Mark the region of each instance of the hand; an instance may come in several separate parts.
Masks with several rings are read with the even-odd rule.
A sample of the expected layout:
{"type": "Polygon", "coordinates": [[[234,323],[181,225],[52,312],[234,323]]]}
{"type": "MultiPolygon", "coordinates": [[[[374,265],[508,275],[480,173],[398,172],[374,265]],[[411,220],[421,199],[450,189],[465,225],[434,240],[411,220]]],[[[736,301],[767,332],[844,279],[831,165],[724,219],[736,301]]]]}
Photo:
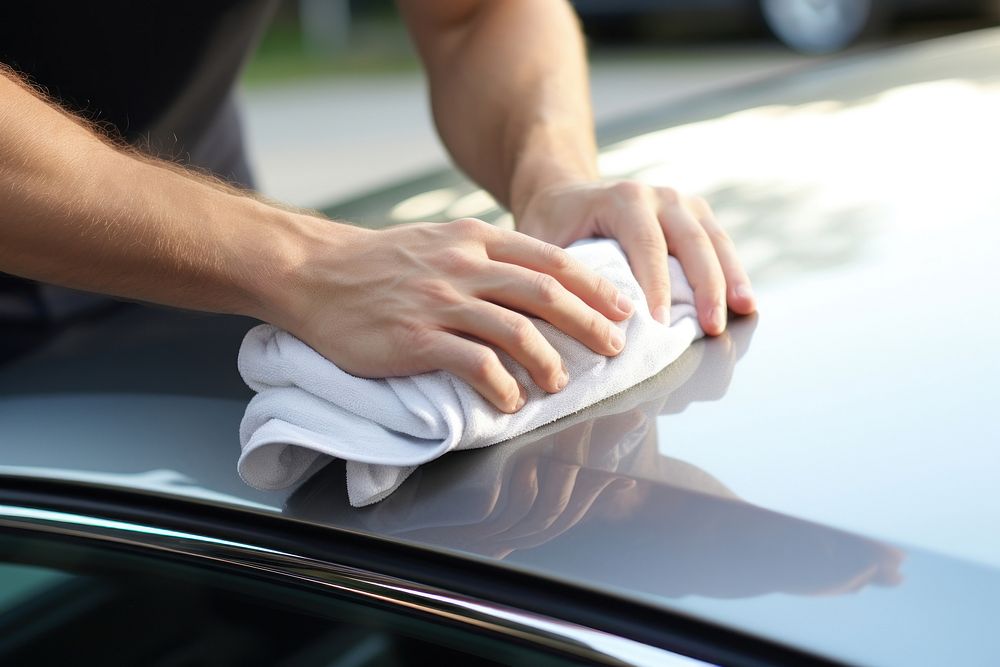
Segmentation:
{"type": "Polygon", "coordinates": [[[727,304],[735,313],[748,314],[757,308],[749,280],[742,267],[730,238],[717,222],[708,204],[701,198],[683,196],[668,187],[655,188],[634,181],[606,182],[586,182],[548,187],[533,194],[518,214],[517,225],[519,230],[542,240],[562,246],[593,236],[614,238],[620,242],[648,302],[650,313],[660,322],[669,323],[670,294],[667,251],[679,259],[694,290],[696,306],[702,328],[709,335],[718,335],[726,328],[727,304]]]}
{"type": "Polygon", "coordinates": [[[476,539],[477,551],[503,559],[513,551],[533,548],[546,543],[574,527],[599,504],[605,509],[635,495],[637,482],[613,469],[608,471],[603,464],[608,455],[633,433],[646,428],[647,418],[640,410],[608,415],[576,424],[517,451],[510,461],[510,472],[497,476],[498,482],[509,485],[506,493],[493,493],[495,507],[489,516],[473,527],[467,526],[462,529],[476,539]]]}
{"type": "Polygon", "coordinates": [[[634,307],[610,282],[597,275],[560,248],[517,232],[501,230],[479,220],[465,219],[443,224],[421,223],[373,231],[311,218],[300,221],[307,237],[296,246],[302,255],[292,271],[291,284],[275,291],[267,320],[292,332],[345,371],[361,377],[405,376],[443,368],[464,380],[501,411],[514,412],[522,407],[526,395],[486,342],[500,348],[525,367],[539,387],[551,393],[561,390],[569,380],[559,354],[522,312],[542,318],[602,355],[614,356],[624,348],[624,338],[613,322],[627,319],[634,307]]]}
{"type": "MultiPolygon", "coordinates": [[[[633,504],[642,492],[635,480],[615,470],[613,452],[634,432],[647,429],[647,416],[640,409],[584,421],[531,443],[515,444],[512,453],[504,451],[511,443],[476,451],[468,461],[429,466],[419,471],[419,484],[409,493],[390,496],[375,509],[381,525],[406,537],[426,538],[494,558],[505,558],[514,552],[540,546],[565,533],[594,512],[605,514],[633,504]],[[459,502],[443,509],[434,499],[460,476],[465,481],[459,502]]],[[[307,507],[335,507],[336,503],[319,503],[313,497],[307,507]]],[[[343,479],[337,478],[342,491],[343,479]]]]}

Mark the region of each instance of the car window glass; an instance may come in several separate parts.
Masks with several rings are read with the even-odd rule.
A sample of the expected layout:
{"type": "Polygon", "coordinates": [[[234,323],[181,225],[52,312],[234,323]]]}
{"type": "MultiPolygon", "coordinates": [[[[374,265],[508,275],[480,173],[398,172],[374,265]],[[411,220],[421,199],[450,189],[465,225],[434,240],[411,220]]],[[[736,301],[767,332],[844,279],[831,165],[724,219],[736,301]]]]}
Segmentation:
{"type": "Polygon", "coordinates": [[[410,665],[530,665],[553,666],[580,663],[495,636],[441,623],[413,613],[404,613],[364,600],[275,578],[268,579],[217,566],[206,567],[153,554],[129,552],[113,548],[17,534],[0,536],[0,664],[106,664],[156,666],[193,665],[281,665],[289,667],[405,666],[410,665]]]}
{"type": "Polygon", "coordinates": [[[45,591],[73,578],[73,575],[51,569],[8,563],[0,563],[0,614],[15,608],[23,602],[41,594],[45,591]]]}

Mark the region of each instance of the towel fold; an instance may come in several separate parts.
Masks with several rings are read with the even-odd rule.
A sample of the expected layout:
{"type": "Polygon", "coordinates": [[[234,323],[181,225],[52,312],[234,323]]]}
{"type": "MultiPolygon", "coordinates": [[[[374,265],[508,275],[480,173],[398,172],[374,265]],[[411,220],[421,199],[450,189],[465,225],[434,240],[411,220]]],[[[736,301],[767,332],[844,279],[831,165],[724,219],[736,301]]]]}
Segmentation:
{"type": "Polygon", "coordinates": [[[540,319],[530,319],[561,356],[570,376],[568,386],[552,395],[537,387],[524,368],[497,349],[501,361],[528,393],[526,405],[516,414],[502,414],[463,381],[443,370],[402,378],[366,379],[349,375],[289,333],[267,324],[248,331],[239,353],[238,368],[249,387],[258,393],[249,404],[239,430],[242,453],[237,467],[243,480],[259,489],[285,488],[318,469],[325,457],[345,458],[349,501],[357,507],[377,502],[393,492],[419,466],[451,450],[476,448],[503,442],[580,410],[651,377],[675,360],[702,332],[698,324],[691,289],[674,257],[669,259],[672,299],[670,327],[651,318],[643,294],[619,245],[611,239],[580,241],[568,249],[576,258],[612,282],[637,305],[632,317],[619,324],[626,336],[626,347],[616,358],[600,355],[540,319]]]}

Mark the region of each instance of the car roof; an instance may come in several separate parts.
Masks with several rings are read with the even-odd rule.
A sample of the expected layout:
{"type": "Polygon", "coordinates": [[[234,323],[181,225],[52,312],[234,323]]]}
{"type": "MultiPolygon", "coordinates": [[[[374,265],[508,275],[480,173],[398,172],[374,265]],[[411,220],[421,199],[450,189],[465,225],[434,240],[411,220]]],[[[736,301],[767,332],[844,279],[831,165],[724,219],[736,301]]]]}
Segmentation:
{"type": "MultiPolygon", "coordinates": [[[[0,367],[0,423],[3,429],[2,474],[111,486],[270,513],[464,555],[721,623],[837,659],[880,664],[976,663],[998,654],[1000,643],[989,625],[1000,610],[1000,496],[994,490],[1000,456],[993,409],[1000,394],[994,259],[1000,243],[995,157],[1000,151],[1000,32],[992,30],[846,59],[659,110],[609,130],[601,160],[605,173],[670,183],[706,195],[740,248],[758,292],[760,315],[734,319],[726,335],[697,343],[668,370],[645,384],[533,434],[486,450],[454,453],[423,467],[385,502],[359,510],[347,505],[342,464],[332,464],[295,489],[262,493],[243,484],[236,475],[237,427],[250,394],[235,371],[236,350],[250,320],[124,304],[57,334],[35,353],[0,367]]],[[[475,216],[504,221],[489,199],[454,173],[437,174],[331,207],[331,213],[368,221],[475,216]]]]}

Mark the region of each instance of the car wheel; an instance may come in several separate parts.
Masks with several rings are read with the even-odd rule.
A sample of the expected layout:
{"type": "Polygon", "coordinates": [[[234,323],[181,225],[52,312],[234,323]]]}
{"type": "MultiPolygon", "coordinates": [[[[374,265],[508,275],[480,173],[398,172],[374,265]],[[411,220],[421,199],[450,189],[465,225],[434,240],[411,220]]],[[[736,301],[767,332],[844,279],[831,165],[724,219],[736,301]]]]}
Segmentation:
{"type": "Polygon", "coordinates": [[[881,14],[875,5],[879,0],[760,0],[760,8],[766,23],[775,36],[791,48],[800,52],[816,54],[833,52],[845,48],[874,26],[881,14]]]}

